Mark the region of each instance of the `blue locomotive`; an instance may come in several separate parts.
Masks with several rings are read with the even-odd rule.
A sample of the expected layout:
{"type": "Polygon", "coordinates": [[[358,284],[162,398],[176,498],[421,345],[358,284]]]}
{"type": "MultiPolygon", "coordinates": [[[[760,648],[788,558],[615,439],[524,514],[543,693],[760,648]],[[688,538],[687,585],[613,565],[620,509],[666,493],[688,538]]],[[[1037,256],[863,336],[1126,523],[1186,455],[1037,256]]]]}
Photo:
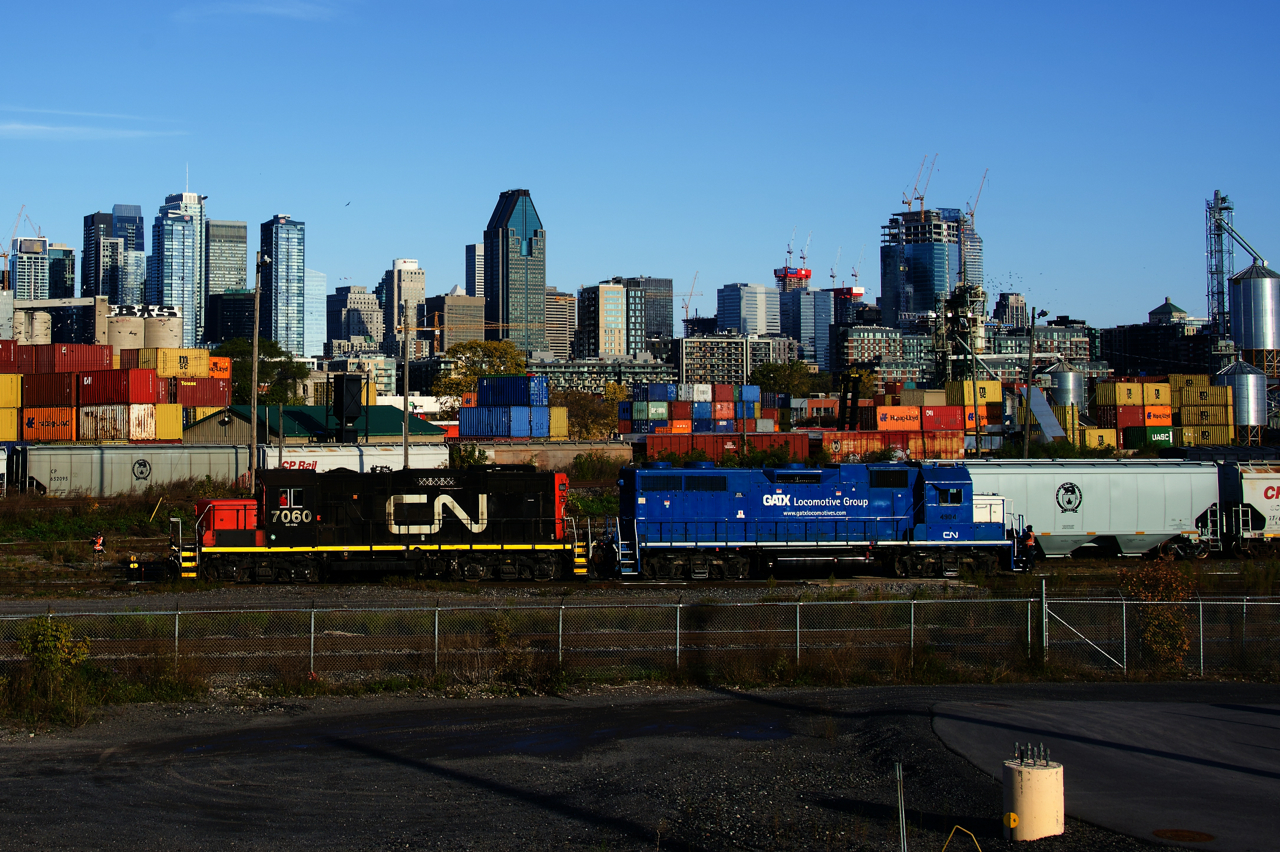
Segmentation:
{"type": "Polygon", "coordinates": [[[623,468],[620,481],[620,513],[616,532],[617,574],[648,579],[737,579],[766,577],[792,569],[836,571],[870,563],[895,576],[956,576],[963,566],[981,571],[1013,566],[1013,545],[1006,537],[1004,499],[997,495],[975,495],[968,469],[960,465],[937,463],[838,464],[815,469],[797,465],[774,469],[724,469],[699,461],[679,469],[658,461],[643,468],[623,468]]]}

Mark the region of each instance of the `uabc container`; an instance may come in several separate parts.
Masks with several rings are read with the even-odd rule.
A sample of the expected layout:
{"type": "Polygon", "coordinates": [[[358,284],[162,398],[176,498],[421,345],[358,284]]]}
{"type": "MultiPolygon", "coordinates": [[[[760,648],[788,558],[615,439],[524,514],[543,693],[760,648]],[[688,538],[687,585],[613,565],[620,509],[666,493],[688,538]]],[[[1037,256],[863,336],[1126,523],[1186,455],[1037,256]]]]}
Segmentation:
{"type": "Polygon", "coordinates": [[[166,401],[167,391],[167,380],[161,380],[154,370],[122,369],[79,373],[78,381],[78,404],[83,405],[134,404],[158,403],[166,401]]]}
{"type": "Polygon", "coordinates": [[[58,407],[75,406],[77,402],[77,379],[75,373],[37,373],[22,376],[23,389],[22,394],[26,407],[58,407]]]}
{"type": "Polygon", "coordinates": [[[76,441],[77,427],[76,411],[74,407],[33,407],[22,409],[22,440],[33,442],[76,441]]]}

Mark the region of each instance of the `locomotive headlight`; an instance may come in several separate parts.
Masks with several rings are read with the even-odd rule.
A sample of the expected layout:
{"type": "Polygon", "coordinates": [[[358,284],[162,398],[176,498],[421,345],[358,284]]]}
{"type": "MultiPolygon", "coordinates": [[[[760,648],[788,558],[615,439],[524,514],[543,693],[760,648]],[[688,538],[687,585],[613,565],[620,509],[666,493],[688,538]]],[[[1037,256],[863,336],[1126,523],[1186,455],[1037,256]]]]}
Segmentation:
{"type": "Polygon", "coordinates": [[[270,538],[273,542],[276,538],[276,535],[271,533],[270,538]]]}

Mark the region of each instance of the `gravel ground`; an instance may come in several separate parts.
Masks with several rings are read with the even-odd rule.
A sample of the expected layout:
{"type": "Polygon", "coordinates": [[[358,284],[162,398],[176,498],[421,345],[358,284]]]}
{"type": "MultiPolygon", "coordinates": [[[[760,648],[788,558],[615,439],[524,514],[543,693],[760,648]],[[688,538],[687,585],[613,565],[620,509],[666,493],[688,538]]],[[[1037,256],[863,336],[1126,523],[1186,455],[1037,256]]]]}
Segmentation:
{"type": "MultiPolygon", "coordinates": [[[[47,735],[12,729],[0,747],[0,831],[6,849],[307,849],[456,849],[895,850],[899,846],[892,763],[904,761],[911,850],[939,850],[954,824],[971,829],[987,851],[1014,849],[999,832],[1000,784],[945,748],[931,730],[931,706],[942,701],[986,700],[1276,702],[1280,688],[1242,684],[1151,684],[1147,685],[1046,685],[737,692],[638,686],[597,688],[559,697],[449,700],[427,695],[276,701],[212,701],[194,705],[126,707],[83,729],[47,735]]],[[[1032,850],[1146,850],[1153,845],[1069,819],[1065,835],[1020,846],[1032,850]]]]}

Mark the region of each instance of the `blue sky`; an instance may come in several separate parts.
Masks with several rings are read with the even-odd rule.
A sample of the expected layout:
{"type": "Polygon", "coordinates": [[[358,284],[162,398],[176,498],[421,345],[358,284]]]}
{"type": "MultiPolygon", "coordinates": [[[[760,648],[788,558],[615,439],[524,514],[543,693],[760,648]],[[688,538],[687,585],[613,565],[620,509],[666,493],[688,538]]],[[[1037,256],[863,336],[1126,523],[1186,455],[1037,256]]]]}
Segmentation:
{"type": "Polygon", "coordinates": [[[0,190],[0,227],[9,228],[21,204],[49,238],[80,248],[82,215],[120,203],[141,203],[148,218],[190,170],[191,190],[207,195],[210,217],[250,221],[252,250],[258,222],[283,212],[308,223],[307,264],[339,283],[375,284],[394,256],[419,258],[431,293],[462,282],[464,244],[478,241],[500,190],[528,187],[548,231],[548,283],[570,292],[616,274],[672,277],[686,291],[698,270],[696,309],[712,314],[715,288],[734,281],[770,282],[794,227],[822,284],[842,246],[839,277],[845,283],[865,245],[860,282],[879,295],[878,230],[914,181],[922,156],[938,154],[927,205],[959,208],[972,201],[984,169],[991,169],[977,212],[990,292],[1019,289],[1037,306],[1104,325],[1138,321],[1166,295],[1198,317],[1205,314],[1203,200],[1220,188],[1236,203],[1236,225],[1259,250],[1280,260],[1277,170],[1277,77],[1265,47],[1280,21],[1273,4],[701,3],[378,3],[343,0],[175,1],[128,4],[47,3],[10,16],[10,27],[38,29],[39,37],[6,39],[6,93],[0,97],[0,148],[7,166],[0,190]]]}

